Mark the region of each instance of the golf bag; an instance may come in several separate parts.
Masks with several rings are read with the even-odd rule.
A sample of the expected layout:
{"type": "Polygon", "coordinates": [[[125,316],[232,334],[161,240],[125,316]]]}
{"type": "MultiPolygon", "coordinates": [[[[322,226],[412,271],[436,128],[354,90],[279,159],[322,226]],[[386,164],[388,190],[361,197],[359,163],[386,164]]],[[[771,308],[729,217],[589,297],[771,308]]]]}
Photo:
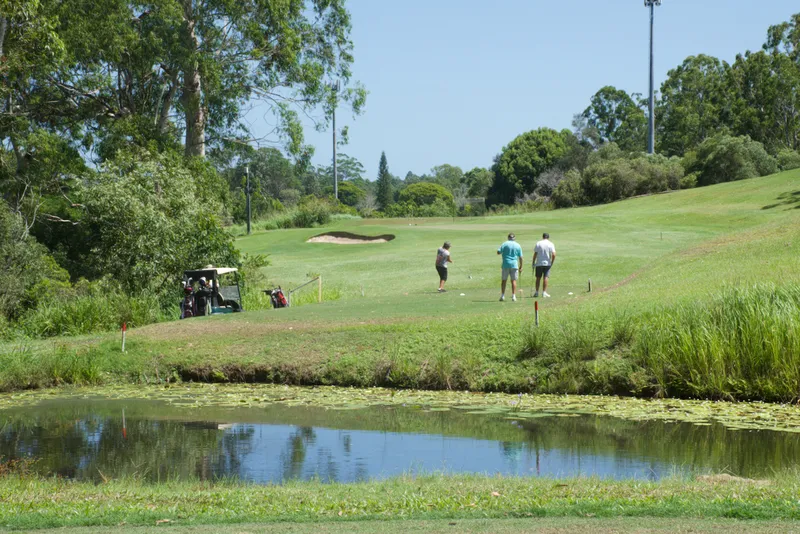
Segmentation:
{"type": "Polygon", "coordinates": [[[282,291],[283,290],[279,287],[268,292],[269,293],[273,308],[281,308],[288,307],[288,302],[282,291]]]}
{"type": "Polygon", "coordinates": [[[194,295],[190,293],[185,296],[183,303],[183,312],[182,317],[183,319],[188,318],[194,317],[194,295]]]}

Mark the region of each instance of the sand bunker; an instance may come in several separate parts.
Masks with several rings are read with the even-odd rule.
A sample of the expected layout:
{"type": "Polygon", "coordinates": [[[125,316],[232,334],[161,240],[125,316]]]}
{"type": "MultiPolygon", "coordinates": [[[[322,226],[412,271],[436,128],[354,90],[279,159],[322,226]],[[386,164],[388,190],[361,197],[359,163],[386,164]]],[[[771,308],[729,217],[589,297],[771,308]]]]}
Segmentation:
{"type": "Polygon", "coordinates": [[[394,239],[395,235],[388,234],[377,236],[366,236],[344,232],[330,232],[315,236],[307,240],[307,243],[321,243],[344,244],[358,244],[385,243],[394,239]]]}

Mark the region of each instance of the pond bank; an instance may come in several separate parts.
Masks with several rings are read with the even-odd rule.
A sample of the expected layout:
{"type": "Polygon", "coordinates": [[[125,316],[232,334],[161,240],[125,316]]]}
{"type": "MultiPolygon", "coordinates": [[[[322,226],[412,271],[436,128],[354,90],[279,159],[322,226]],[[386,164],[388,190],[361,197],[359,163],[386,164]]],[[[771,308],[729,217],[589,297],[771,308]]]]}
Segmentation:
{"type": "Polygon", "coordinates": [[[402,477],[385,481],[350,484],[324,484],[317,482],[288,483],[280,486],[255,486],[231,482],[219,484],[169,482],[151,486],[136,480],[112,480],[100,485],[10,475],[0,479],[0,526],[11,529],[26,529],[86,526],[149,525],[163,524],[172,526],[232,523],[357,521],[403,519],[475,519],[521,517],[585,517],[731,518],[755,520],[800,520],[800,509],[797,505],[800,489],[797,479],[789,476],[763,483],[742,479],[671,479],[656,483],[637,481],[607,481],[595,479],[528,479],[469,476],[444,477],[440,476],[402,477]]]}

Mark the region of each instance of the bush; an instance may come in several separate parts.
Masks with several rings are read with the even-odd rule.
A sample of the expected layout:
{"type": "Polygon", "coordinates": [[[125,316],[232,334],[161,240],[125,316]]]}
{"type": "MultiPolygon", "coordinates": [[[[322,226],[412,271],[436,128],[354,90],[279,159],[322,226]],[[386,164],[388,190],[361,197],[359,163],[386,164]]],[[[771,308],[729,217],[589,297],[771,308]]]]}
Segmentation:
{"type": "Polygon", "coordinates": [[[763,176],[778,172],[779,168],[777,160],[768,154],[761,143],[754,141],[748,136],[735,137],[725,134],[720,134],[704,141],[697,149],[697,159],[690,171],[699,172],[698,185],[702,186],[763,176]]]}
{"type": "Polygon", "coordinates": [[[454,204],[454,199],[453,194],[441,185],[425,182],[421,182],[410,185],[399,192],[399,202],[411,202],[417,206],[421,206],[433,204],[439,200],[451,206],[451,211],[454,204]]]}
{"type": "Polygon", "coordinates": [[[174,309],[167,305],[154,293],[142,293],[135,295],[129,295],[123,292],[119,285],[107,279],[91,283],[84,281],[76,285],[74,289],[46,302],[40,302],[37,307],[26,312],[20,319],[17,325],[19,330],[28,337],[35,338],[82,335],[119,329],[123,323],[127,323],[131,328],[172,319],[178,319],[178,298],[174,298],[174,309]]]}
{"type": "Polygon", "coordinates": [[[87,179],[81,188],[80,195],[85,210],[70,244],[78,259],[73,277],[81,275],[89,279],[111,276],[127,292],[135,294],[145,289],[158,293],[177,280],[185,269],[211,264],[220,265],[235,265],[238,261],[238,255],[230,235],[222,229],[218,216],[222,205],[202,196],[203,192],[197,189],[194,176],[183,164],[183,159],[170,154],[158,155],[139,153],[120,156],[87,179]]]}
{"type": "Polygon", "coordinates": [[[553,191],[551,199],[556,208],[566,208],[583,205],[587,202],[581,184],[581,174],[577,171],[573,170],[566,173],[564,179],[560,181],[553,191]]]}
{"type": "Polygon", "coordinates": [[[69,286],[69,274],[57,264],[46,248],[26,232],[25,225],[20,216],[11,212],[5,201],[0,201],[0,266],[5,274],[0,280],[0,316],[14,319],[28,309],[36,306],[43,298],[57,294],[64,288],[69,286]]]}
{"type": "Polygon", "coordinates": [[[661,155],[646,155],[641,153],[627,154],[609,151],[597,158],[584,170],[581,183],[584,196],[589,203],[606,203],[634,196],[678,189],[685,172],[678,158],[667,158],[661,155]]]}
{"type": "Polygon", "coordinates": [[[780,169],[784,171],[800,168],[800,153],[794,150],[788,149],[783,149],[778,154],[777,159],[780,169]]]}
{"type": "MultiPolygon", "coordinates": [[[[343,204],[350,207],[356,207],[366,199],[367,192],[350,182],[340,182],[338,185],[338,189],[339,201],[343,204]]],[[[332,196],[333,194],[333,187],[329,187],[325,189],[326,194],[332,196]]]]}

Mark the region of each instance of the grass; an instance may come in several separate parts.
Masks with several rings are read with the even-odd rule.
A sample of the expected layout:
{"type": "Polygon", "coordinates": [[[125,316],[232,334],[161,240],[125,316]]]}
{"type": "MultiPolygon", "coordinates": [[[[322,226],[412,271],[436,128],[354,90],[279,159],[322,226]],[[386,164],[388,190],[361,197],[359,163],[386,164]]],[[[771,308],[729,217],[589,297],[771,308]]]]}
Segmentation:
{"type": "MultiPolygon", "coordinates": [[[[309,272],[322,273],[325,287],[334,288],[341,300],[289,309],[263,311],[147,326],[129,332],[127,353],[121,355],[117,335],[66,338],[53,342],[0,345],[0,390],[50,386],[73,380],[78,383],[153,382],[177,377],[191,380],[275,382],[279,383],[524,392],[609,393],[792,401],[800,390],[797,368],[797,258],[800,254],[800,210],[777,202],[798,189],[800,170],[773,176],[628,200],[603,206],[489,218],[389,220],[340,220],[325,228],[262,232],[237,241],[243,252],[269,254],[268,279],[287,288],[301,284],[309,272]],[[529,262],[533,243],[547,230],[559,249],[549,299],[540,302],[542,328],[531,331],[533,300],[499,304],[497,247],[510,230],[516,233],[529,262]],[[397,235],[390,243],[361,245],[306,244],[308,237],[330,230],[397,235]],[[445,240],[453,241],[453,263],[446,295],[435,293],[434,251],[445,240]],[[60,357],[87,362],[89,379],[77,372],[67,380],[52,369],[60,357]],[[590,277],[595,291],[585,292],[590,277]]],[[[531,288],[530,270],[527,266],[521,277],[527,295],[531,288]]]]}
{"type": "Polygon", "coordinates": [[[169,482],[156,485],[146,484],[134,479],[112,480],[99,485],[13,475],[0,478],[0,525],[8,529],[26,529],[88,526],[155,525],[158,520],[173,526],[223,524],[289,522],[301,523],[367,521],[448,520],[452,521],[499,518],[639,518],[643,517],[797,521],[800,515],[796,502],[800,486],[793,475],[770,481],[757,481],[720,477],[676,478],[658,482],[636,480],[612,481],[588,478],[560,480],[507,478],[479,476],[425,476],[349,484],[325,484],[317,482],[291,482],[278,486],[255,486],[231,481],[212,485],[201,482],[169,482]]]}
{"type": "MultiPolygon", "coordinates": [[[[558,518],[427,520],[364,521],[355,522],[345,521],[321,523],[268,523],[201,526],[171,526],[170,532],[214,533],[218,532],[244,534],[253,532],[303,534],[373,533],[378,532],[389,534],[402,533],[449,534],[453,532],[469,533],[515,534],[519,533],[560,534],[567,532],[592,532],[598,534],[614,534],[631,532],[644,533],[688,533],[745,532],[753,534],[780,534],[800,532],[800,524],[788,521],[763,521],[720,519],[710,520],[691,518],[613,518],[609,519],[556,517],[558,518]]],[[[58,529],[69,534],[91,534],[110,531],[108,527],[58,529]]],[[[151,532],[164,527],[127,527],[126,532],[151,532]]]]}

